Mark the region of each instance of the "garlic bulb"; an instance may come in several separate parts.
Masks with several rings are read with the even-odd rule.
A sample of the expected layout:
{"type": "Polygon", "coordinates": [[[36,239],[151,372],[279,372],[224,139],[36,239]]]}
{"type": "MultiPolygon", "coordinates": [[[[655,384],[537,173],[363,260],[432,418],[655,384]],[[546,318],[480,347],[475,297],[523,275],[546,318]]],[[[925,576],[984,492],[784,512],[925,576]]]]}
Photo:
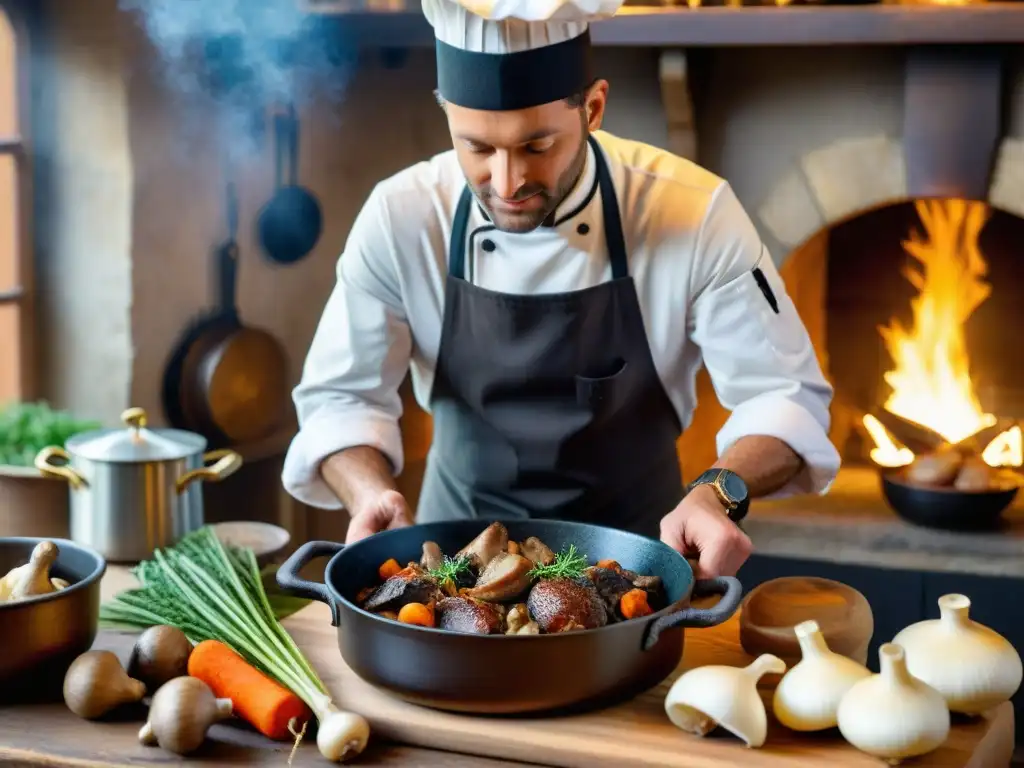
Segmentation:
{"type": "Polygon", "coordinates": [[[942,694],[911,675],[907,668],[904,648],[892,643],[886,643],[879,648],[880,672],[855,683],[842,697],[837,712],[837,723],[843,737],[861,751],[885,759],[894,764],[904,759],[929,753],[944,743],[950,731],[950,714],[942,694]]]}
{"type": "Polygon", "coordinates": [[[906,627],[892,640],[905,648],[908,671],[942,693],[951,711],[971,715],[978,714],[1009,700],[1016,692],[1022,683],[1022,662],[1019,654],[1003,636],[969,618],[970,600],[966,595],[948,594],[938,598],[940,618],[921,621],[906,627]]]}
{"type": "Polygon", "coordinates": [[[708,665],[689,670],[677,679],[668,692],[664,704],[666,713],[673,724],[685,731],[702,737],[718,724],[745,742],[748,747],[759,747],[764,744],[767,734],[767,717],[764,704],[757,690],[757,682],[766,673],[783,674],[786,669],[785,663],[773,654],[762,654],[749,665],[742,668],[719,665],[708,665]]]}
{"type": "Polygon", "coordinates": [[[815,620],[807,620],[794,627],[803,658],[785,674],[776,689],[773,699],[773,711],[777,719],[788,728],[798,731],[815,731],[836,727],[839,702],[844,694],[857,682],[871,675],[870,670],[847,657],[830,650],[815,620]]]}

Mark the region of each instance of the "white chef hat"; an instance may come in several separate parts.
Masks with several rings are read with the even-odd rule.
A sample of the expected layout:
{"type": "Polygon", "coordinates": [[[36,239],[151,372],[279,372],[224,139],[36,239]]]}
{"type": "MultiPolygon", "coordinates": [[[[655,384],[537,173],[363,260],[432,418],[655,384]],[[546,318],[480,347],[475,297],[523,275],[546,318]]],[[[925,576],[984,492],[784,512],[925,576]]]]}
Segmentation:
{"type": "Polygon", "coordinates": [[[563,99],[582,91],[593,82],[589,22],[612,16],[624,0],[422,0],[423,11],[435,33],[439,92],[446,101],[464,107],[487,110],[509,110],[526,108],[563,99]]]}

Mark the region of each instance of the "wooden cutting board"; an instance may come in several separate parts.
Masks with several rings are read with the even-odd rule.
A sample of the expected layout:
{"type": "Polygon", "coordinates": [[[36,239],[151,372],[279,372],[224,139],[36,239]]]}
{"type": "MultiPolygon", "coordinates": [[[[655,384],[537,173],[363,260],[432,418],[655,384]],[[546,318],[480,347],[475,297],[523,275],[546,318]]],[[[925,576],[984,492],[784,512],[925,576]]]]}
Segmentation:
{"type": "MultiPolygon", "coordinates": [[[[805,735],[789,731],[771,719],[766,745],[752,750],[730,735],[698,738],[675,728],[664,714],[663,699],[672,681],[686,669],[706,664],[747,665],[752,659],[740,647],[738,615],[718,628],[687,630],[684,656],[677,671],[659,686],[629,702],[599,712],[569,717],[537,719],[497,719],[445,713],[409,704],[363,681],[342,661],[327,607],[317,602],[284,622],[325,682],[339,707],[359,712],[369,720],[373,733],[397,742],[482,756],[572,768],[648,768],[685,765],[689,768],[734,768],[737,763],[776,768],[833,768],[878,767],[886,764],[854,749],[837,733],[805,735]]],[[[978,721],[955,724],[944,747],[911,764],[936,768],[994,768],[1008,765],[1013,749],[1013,709],[1008,702],[978,721]]],[[[116,570],[106,578],[104,593],[130,585],[116,570]]],[[[763,694],[768,698],[778,677],[766,676],[763,694]]]]}

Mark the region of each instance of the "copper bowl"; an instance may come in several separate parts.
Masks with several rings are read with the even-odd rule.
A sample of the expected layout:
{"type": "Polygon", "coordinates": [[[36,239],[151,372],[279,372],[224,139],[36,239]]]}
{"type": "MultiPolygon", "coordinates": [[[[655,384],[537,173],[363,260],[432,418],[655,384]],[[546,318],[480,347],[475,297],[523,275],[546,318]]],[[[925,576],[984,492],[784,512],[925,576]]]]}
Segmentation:
{"type": "Polygon", "coordinates": [[[50,571],[51,576],[69,581],[69,586],[59,592],[9,603],[0,602],[0,647],[0,701],[10,704],[61,699],[63,678],[72,661],[92,646],[98,631],[101,580],[106,570],[106,562],[99,554],[70,540],[27,537],[0,537],[0,578],[13,568],[27,563],[35,546],[46,539],[58,547],[58,556],[50,571]]]}
{"type": "Polygon", "coordinates": [[[908,522],[923,527],[960,531],[979,531],[996,529],[1002,524],[1002,512],[1014,501],[1019,489],[1018,484],[977,491],[965,491],[950,487],[925,485],[909,481],[900,469],[881,473],[882,494],[895,513],[908,522]]]}

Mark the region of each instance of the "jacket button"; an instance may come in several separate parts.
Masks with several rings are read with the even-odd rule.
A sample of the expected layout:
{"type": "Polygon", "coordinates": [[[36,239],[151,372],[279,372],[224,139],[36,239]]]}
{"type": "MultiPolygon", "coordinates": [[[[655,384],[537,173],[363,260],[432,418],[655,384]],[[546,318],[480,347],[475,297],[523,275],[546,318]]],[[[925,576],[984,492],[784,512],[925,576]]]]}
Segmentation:
{"type": "Polygon", "coordinates": [[[495,251],[496,247],[495,243],[489,239],[484,239],[481,243],[482,250],[489,253],[495,251]]]}
{"type": "Polygon", "coordinates": [[[577,227],[577,231],[579,235],[584,236],[588,234],[590,230],[589,224],[584,223],[580,223],[577,227]]]}

